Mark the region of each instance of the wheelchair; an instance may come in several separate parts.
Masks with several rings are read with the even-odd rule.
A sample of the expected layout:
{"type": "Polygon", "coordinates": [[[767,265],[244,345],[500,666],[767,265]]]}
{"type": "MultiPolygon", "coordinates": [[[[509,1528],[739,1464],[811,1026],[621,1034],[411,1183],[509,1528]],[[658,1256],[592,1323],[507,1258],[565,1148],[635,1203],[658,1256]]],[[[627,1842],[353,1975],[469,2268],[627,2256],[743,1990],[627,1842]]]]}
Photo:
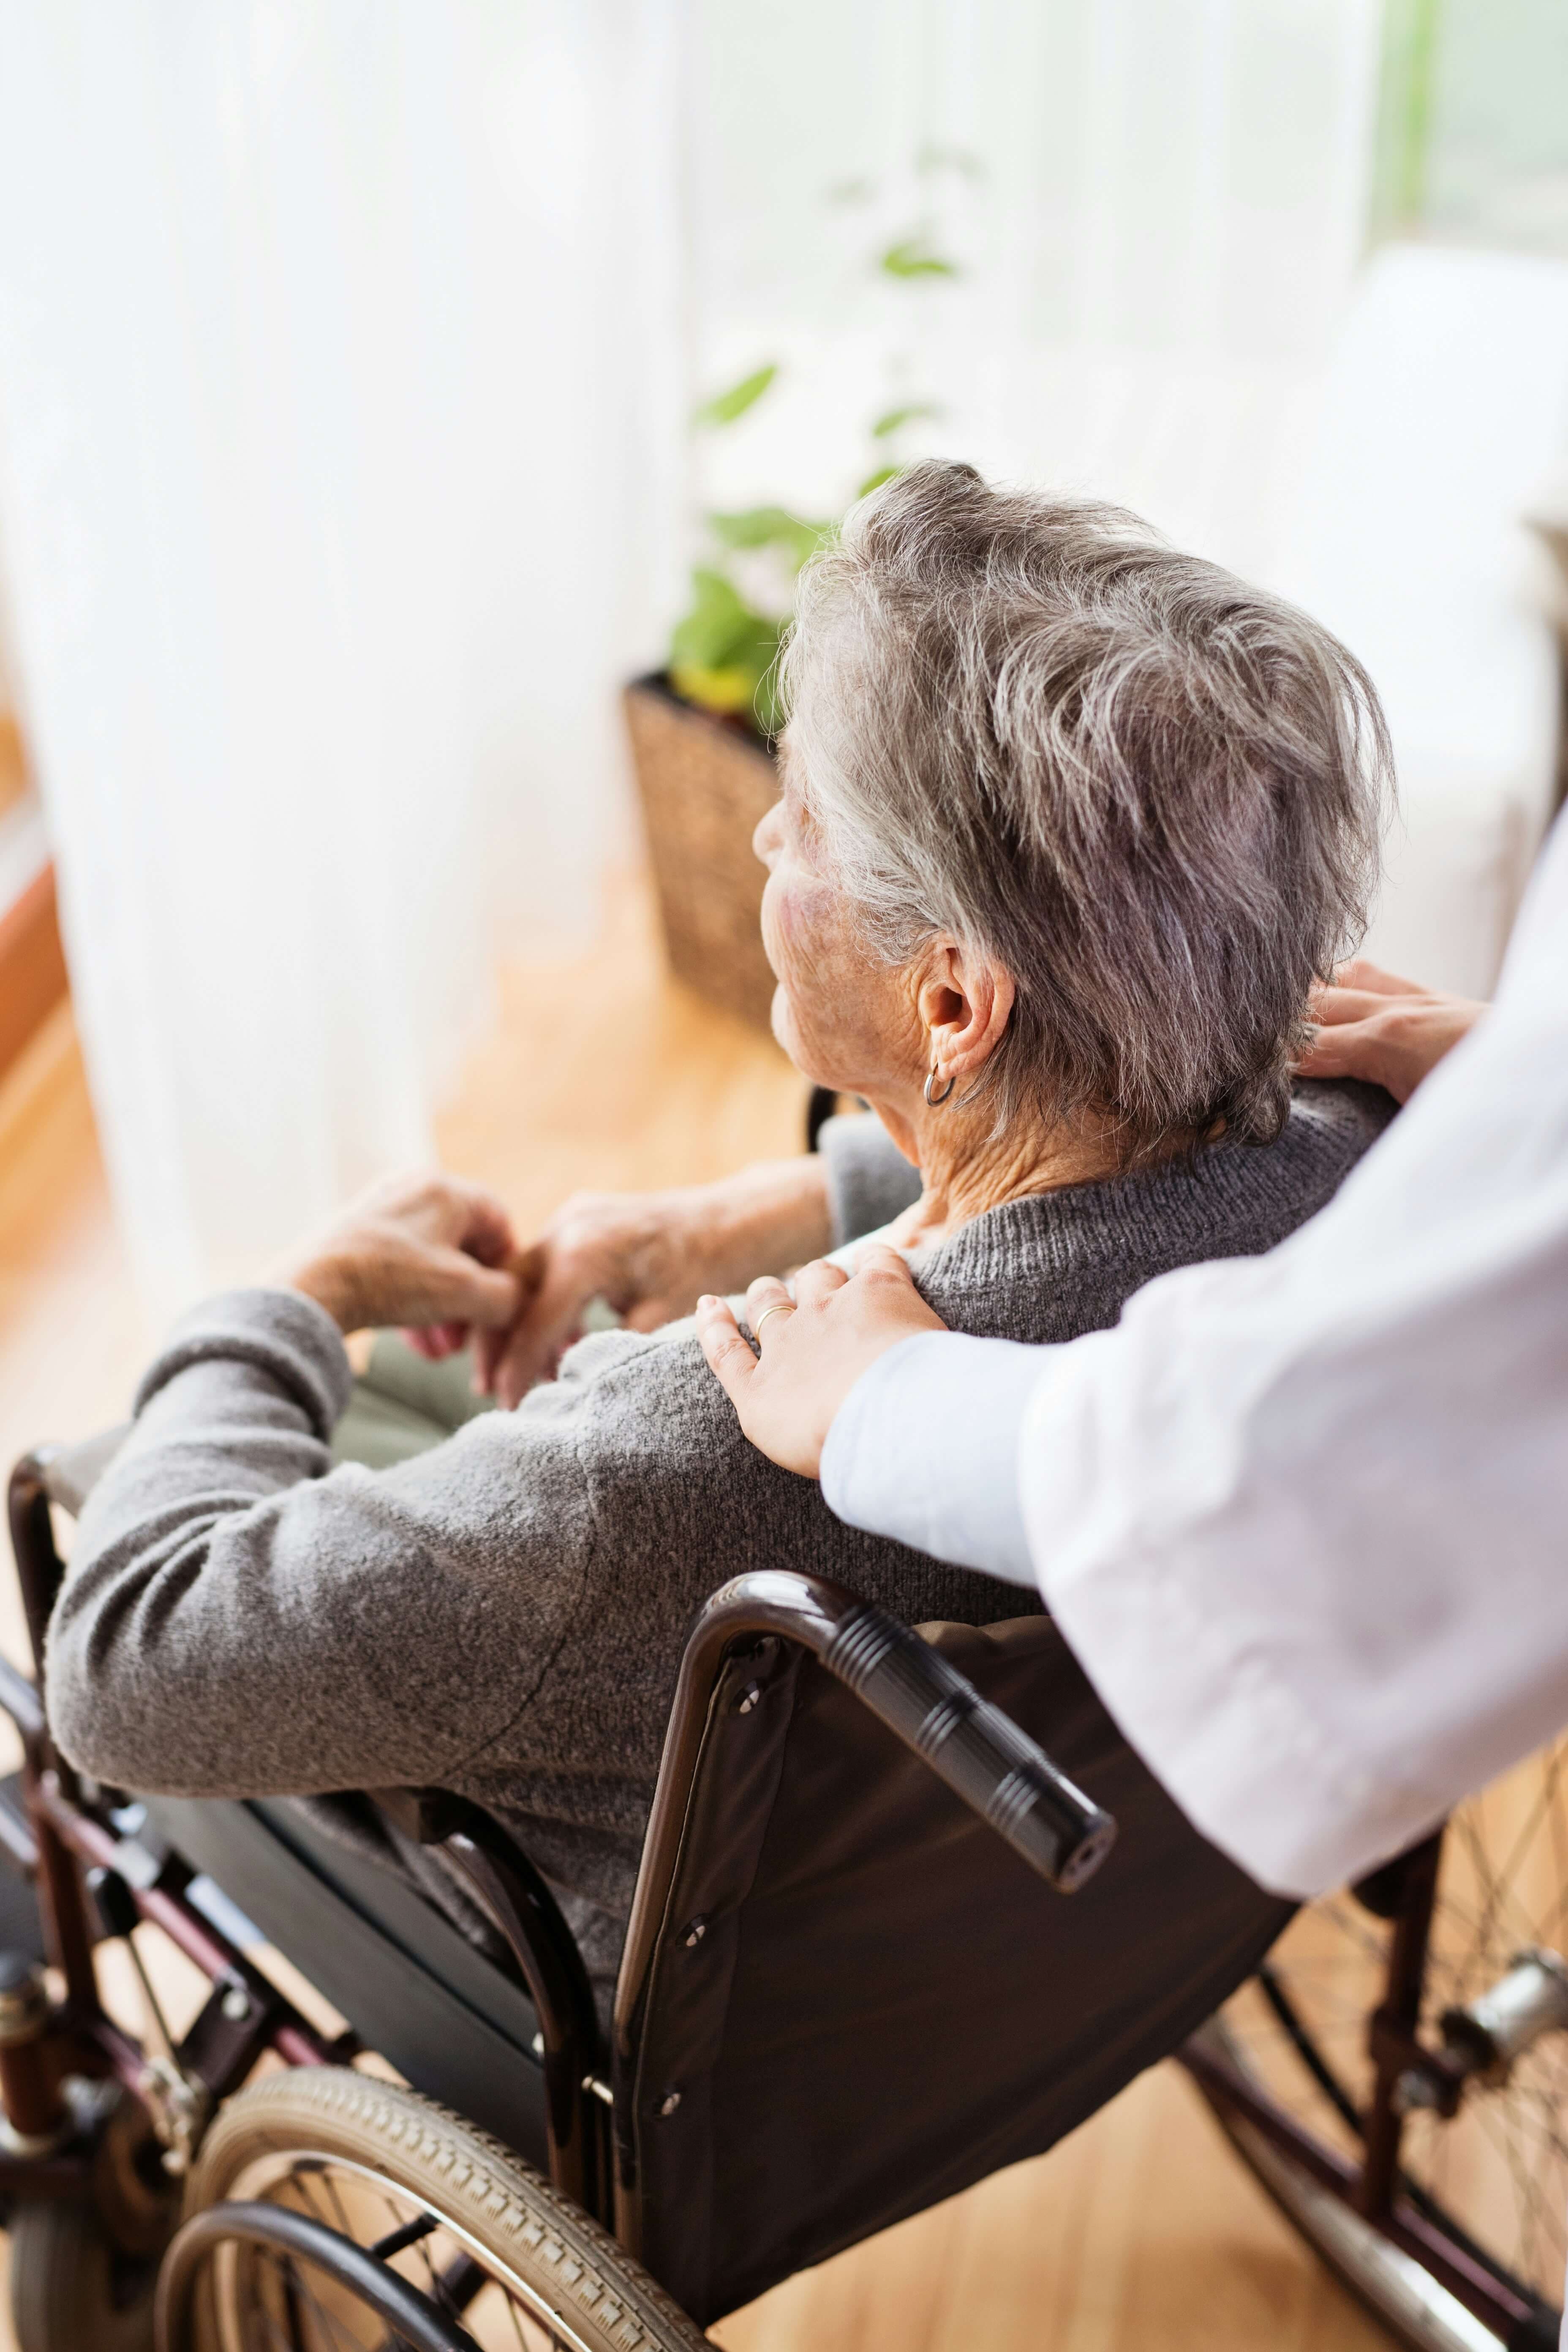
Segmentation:
{"type": "MultiPolygon", "coordinates": [[[[329,1836],[293,1802],[145,1799],[84,1780],[53,1748],[35,1681],[0,1663],[0,1699],[22,1733],[24,1767],[0,1796],[0,2173],[19,2352],[333,2352],[370,2346],[428,2352],[692,2352],[707,2325],[800,2269],[1058,2140],[1150,2063],[1178,2050],[1240,2156],[1328,2261],[1405,2344],[1450,2352],[1555,2346],[1568,2153],[1559,2131],[1568,1970],[1562,1958],[1561,1764],[1550,1758],[1490,1825],[1473,1811],[1338,1902],[1291,1916],[1216,1855],[1194,1920],[1158,1913],[1157,1859],[1185,1823],[1107,1723],[1048,1617],[909,1632],[825,1580],[760,1570],[725,1586],[700,1611],[684,1653],[607,2032],[581,1953],[550,1887],[499,1822],[441,1790],[368,1791],[377,1819],[443,1860],[494,1934],[481,1950],[411,1883],[329,1836]],[[1105,1904],[1130,1954],[1158,1937],[1168,1983],[1151,1998],[1147,1971],[1094,1987],[1093,2021],[1065,2064],[1049,2006],[1074,1977],[1074,1919],[1105,1904]],[[176,2040],[131,1937],[148,1926],[166,1936],[211,1989],[176,2040]],[[140,2044],[105,2009],[100,1962],[116,1946],[143,1989],[140,2044]],[[328,2032],[288,1991],[295,1969],[347,2023],[328,2032]]],[[[25,1458],[10,1479],[11,1538],[36,1659],[62,1570],[56,1536],[106,1462],[113,1438],[25,1458]]]]}

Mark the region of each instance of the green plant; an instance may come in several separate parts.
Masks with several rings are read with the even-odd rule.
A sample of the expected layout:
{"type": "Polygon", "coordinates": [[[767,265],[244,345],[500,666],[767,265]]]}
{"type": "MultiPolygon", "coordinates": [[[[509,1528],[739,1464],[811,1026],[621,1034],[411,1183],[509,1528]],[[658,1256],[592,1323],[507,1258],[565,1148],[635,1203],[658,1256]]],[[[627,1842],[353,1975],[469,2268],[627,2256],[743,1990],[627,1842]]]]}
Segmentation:
{"type": "Polygon", "coordinates": [[[775,733],[779,720],[776,687],[778,656],[789,618],[787,585],[833,526],[807,521],[780,507],[763,507],[737,513],[712,513],[706,519],[716,556],[694,569],[692,602],[672,634],[668,664],[669,682],[685,698],[722,715],[746,717],[765,737],[775,733]],[[742,593],[725,562],[728,557],[766,550],[772,554],[784,594],[784,610],[765,611],[742,593]]]}
{"type": "MultiPolygon", "coordinates": [[[[737,511],[710,511],[704,517],[708,545],[693,572],[691,601],[672,633],[668,663],[668,682],[681,697],[711,711],[745,720],[765,738],[776,732],[780,719],[777,685],[778,656],[791,620],[795,577],[812,554],[837,528],[838,521],[806,519],[783,505],[765,504],[737,511]]],[[[910,430],[945,414],[940,402],[903,397],[877,414],[868,425],[871,466],[858,480],[853,497],[866,497],[911,462],[903,450],[910,430]]],[[[930,224],[878,245],[869,267],[884,283],[912,290],[961,277],[961,266],[940,249],[930,224]]],[[[772,391],[783,372],[781,362],[769,361],[701,403],[692,424],[703,433],[728,432],[772,391]]],[[[973,160],[932,152],[916,161],[921,178],[946,170],[978,178],[973,160]]],[[[837,205],[868,204],[875,193],[869,183],[854,180],[829,191],[829,202],[837,205]]]]}

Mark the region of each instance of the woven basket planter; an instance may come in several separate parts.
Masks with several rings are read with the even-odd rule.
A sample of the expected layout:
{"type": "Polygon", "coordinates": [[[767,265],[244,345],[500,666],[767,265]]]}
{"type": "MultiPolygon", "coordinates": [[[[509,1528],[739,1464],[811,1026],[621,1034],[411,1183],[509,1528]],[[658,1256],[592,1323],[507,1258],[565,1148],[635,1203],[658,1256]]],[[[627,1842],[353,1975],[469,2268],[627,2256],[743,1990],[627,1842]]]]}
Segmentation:
{"type": "Polygon", "coordinates": [[[675,696],[661,675],[637,679],[625,690],[626,716],[668,961],[673,972],[704,997],[766,1029],[774,983],[761,941],[760,912],[765,873],[750,846],[755,825],[778,795],[775,761],[760,740],[735,723],[702,710],[675,696]]]}

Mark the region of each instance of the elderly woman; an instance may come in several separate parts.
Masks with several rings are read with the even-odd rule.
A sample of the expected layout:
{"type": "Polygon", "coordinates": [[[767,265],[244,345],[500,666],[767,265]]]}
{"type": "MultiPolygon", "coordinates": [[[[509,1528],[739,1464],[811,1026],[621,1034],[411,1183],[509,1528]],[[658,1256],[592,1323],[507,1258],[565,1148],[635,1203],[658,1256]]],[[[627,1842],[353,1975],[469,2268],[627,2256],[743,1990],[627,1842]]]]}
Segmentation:
{"type": "MultiPolygon", "coordinates": [[[[1270,1248],[1328,1199],[1393,1107],[1354,1087],[1290,1087],[1309,988],[1360,920],[1375,859],[1385,746],[1372,688],[1349,655],[1302,615],[1159,543],[1124,513],[991,491],[967,467],[919,467],[866,503],[806,576],[790,656],[783,799],[758,831],[778,1038],[811,1079],[865,1098],[876,1115],[831,1129],[816,1188],[789,1167],[626,1213],[580,1203],[556,1234],[544,1292],[519,1324],[504,1213],[472,1188],[437,1179],[382,1192],[268,1287],[219,1296],[179,1324],[141,1382],[133,1431],[86,1508],[47,1643],[47,1705],[66,1753],[111,1783],[187,1795],[317,1794],[414,1782],[461,1790],[505,1818],[612,1955],[629,1901],[685,1632],[700,1601],[736,1570],[769,1563],[830,1574],[909,1622],[1014,1617],[1032,1601],[835,1521],[816,1491],[748,1446],[687,1322],[587,1338],[513,1411],[483,1412],[434,1449],[380,1473],[331,1459],[352,1381],[342,1335],[372,1322],[479,1323],[503,1388],[553,1346],[598,1233],[600,1282],[640,1314],[799,1258],[884,1223],[943,1322],[965,1333],[1043,1341],[1110,1324],[1135,1288],[1179,1263],[1270,1248]]],[[[1193,1884],[1246,1885],[1183,1824],[1169,1860],[1169,1901],[1193,1884]]],[[[1246,1966],[1282,1916],[1258,1895],[1246,1966]]],[[[953,1398],[952,1444],[983,1444],[953,1398]]]]}

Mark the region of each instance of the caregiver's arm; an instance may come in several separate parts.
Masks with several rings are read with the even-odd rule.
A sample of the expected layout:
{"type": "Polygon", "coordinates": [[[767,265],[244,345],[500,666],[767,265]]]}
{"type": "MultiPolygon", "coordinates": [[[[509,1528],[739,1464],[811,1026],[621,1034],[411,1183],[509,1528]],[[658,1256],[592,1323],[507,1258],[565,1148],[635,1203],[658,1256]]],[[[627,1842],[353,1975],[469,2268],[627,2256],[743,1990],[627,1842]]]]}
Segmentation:
{"type": "MultiPolygon", "coordinates": [[[[1324,1213],[1268,1257],[1181,1270],[1139,1293],[1115,1330],[1036,1352],[916,1331],[847,1284],[816,1315],[772,1318],[752,1376],[732,1354],[718,1307],[705,1310],[706,1341],[753,1438],[799,1468],[819,1444],[826,1496],[845,1518],[996,1572],[1015,1573],[1026,1538],[1042,1591],[1108,1706],[1193,1820],[1258,1877],[1290,1892],[1315,1891],[1410,1841],[1458,1800],[1568,1723],[1568,1584],[1561,1555],[1568,1488],[1568,833],[1559,828],[1521,922],[1495,1012],[1433,1075],[1324,1213]],[[1002,1434],[974,1469],[942,1440],[961,1392],[965,1414],[1002,1434]]],[[[880,1267],[885,1306],[901,1277],[880,1267]]]]}

